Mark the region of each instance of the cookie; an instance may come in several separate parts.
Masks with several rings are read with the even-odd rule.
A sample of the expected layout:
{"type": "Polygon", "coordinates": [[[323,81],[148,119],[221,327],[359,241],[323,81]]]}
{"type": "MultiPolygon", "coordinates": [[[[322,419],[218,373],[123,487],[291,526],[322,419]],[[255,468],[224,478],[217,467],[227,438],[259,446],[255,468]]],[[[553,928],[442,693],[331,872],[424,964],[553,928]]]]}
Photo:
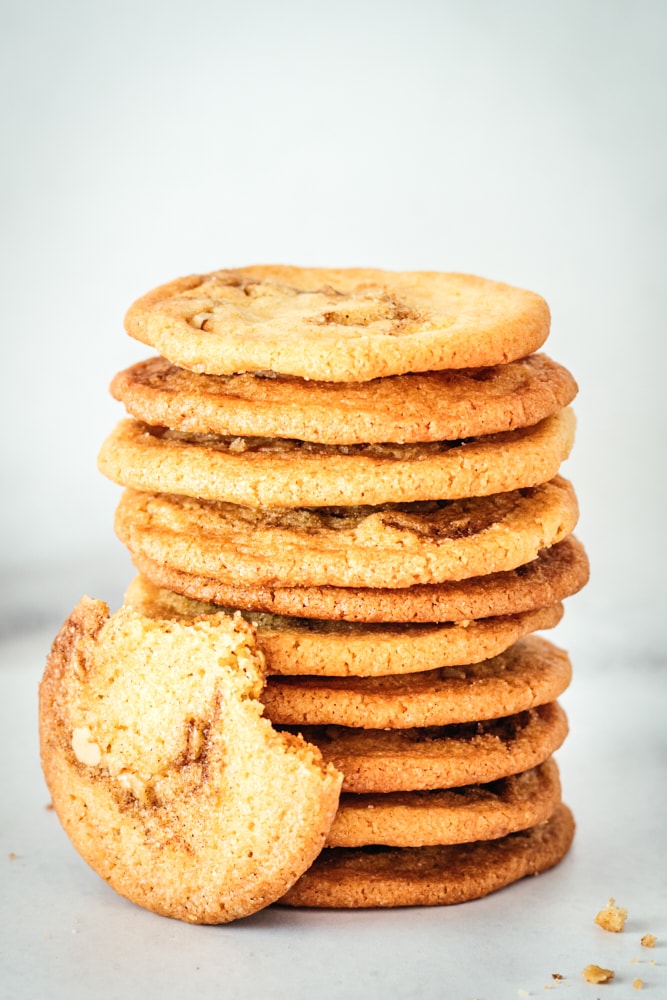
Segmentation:
{"type": "MultiPolygon", "coordinates": [[[[499,654],[522,636],[534,631],[554,627],[561,619],[563,611],[561,603],[549,607],[517,614],[460,623],[438,623],[433,625],[405,624],[401,625],[334,622],[288,617],[249,611],[241,613],[257,630],[257,642],[265,656],[267,673],[281,675],[313,675],[335,677],[403,674],[440,667],[475,663],[499,654]]],[[[139,575],[132,582],[125,593],[125,602],[147,617],[190,619],[223,611],[233,615],[231,609],[192,600],[156,586],[139,575]]]]}
{"type": "Polygon", "coordinates": [[[255,266],[186,277],[159,287],[136,301],[126,314],[125,329],[134,338],[153,347],[168,360],[196,372],[227,374],[267,370],[311,379],[339,382],[362,381],[404,373],[496,365],[527,356],[541,347],[549,333],[550,317],[546,302],[537,294],[474,276],[428,272],[391,272],[372,269],[334,269],[279,266],[255,266]]]}
{"type": "Polygon", "coordinates": [[[117,374],[110,385],[112,396],[123,403],[128,413],[148,425],[172,428],[186,434],[208,434],[237,437],[277,437],[329,444],[408,443],[452,440],[502,432],[536,424],[571,403],[577,392],[576,382],[566,369],[540,353],[505,364],[484,368],[399,375],[357,383],[322,382],[266,373],[217,376],[198,374],[173,365],[162,357],[152,357],[117,374]]]}
{"type": "Polygon", "coordinates": [[[116,483],[139,490],[177,494],[252,506],[310,507],[408,502],[483,496],[534,486],[552,479],[570,452],[574,439],[575,419],[569,407],[530,427],[464,441],[411,444],[327,445],[272,438],[236,438],[189,434],[153,427],[129,418],[120,422],[104,443],[98,458],[98,469],[116,483]]]}
{"type": "Polygon", "coordinates": [[[555,761],[551,758],[534,769],[487,784],[479,784],[455,789],[414,792],[360,795],[343,794],[327,840],[327,847],[356,848],[375,844],[396,847],[416,847],[464,843],[496,839],[547,820],[559,804],[561,793],[558,769],[555,761]]]}
{"type": "Polygon", "coordinates": [[[589,562],[583,546],[576,538],[570,536],[561,542],[541,551],[534,560],[511,571],[498,572],[458,582],[402,588],[283,587],[239,585],[177,570],[134,550],[131,557],[139,571],[157,586],[198,600],[281,615],[309,617],[324,620],[372,623],[439,622],[461,622],[524,612],[552,605],[577,592],[586,584],[589,576],[589,562]]]}
{"type": "Polygon", "coordinates": [[[274,724],[289,725],[339,726],[381,729],[443,726],[509,716],[554,700],[566,689],[571,679],[571,666],[567,653],[538,636],[527,636],[497,656],[474,665],[438,668],[410,674],[369,677],[274,677],[269,679],[262,695],[266,713],[274,724]]]}
{"type": "Polygon", "coordinates": [[[190,623],[152,621],[125,607],[110,618],[106,604],[84,598],[64,625],[51,650],[40,690],[40,728],[42,765],[56,811],[73,844],[89,864],[121,895],[155,912],[195,923],[222,923],[250,914],[279,898],[310,865],[322,847],[338,804],[341,776],[303,741],[277,733],[262,715],[263,666],[248,624],[221,614],[190,623]]]}
{"type": "Polygon", "coordinates": [[[332,727],[297,726],[293,729],[320,749],[324,758],[344,774],[343,792],[377,793],[439,789],[493,781],[537,766],[558,749],[567,734],[567,718],[556,701],[509,717],[454,726],[387,730],[332,727]]]}
{"type": "Polygon", "coordinates": [[[440,905],[454,904],[480,898],[528,875],[535,875],[556,865],[566,854],[572,842],[575,828],[573,816],[568,808],[561,803],[546,822],[496,840],[461,845],[409,848],[325,849],[314,864],[279,903],[299,907],[355,908],[440,905]]]}
{"type": "Polygon", "coordinates": [[[254,508],[181,496],[126,490],[116,511],[115,530],[134,558],[137,554],[179,571],[242,585],[377,587],[399,588],[462,579],[516,568],[534,559],[542,549],[560,541],[575,528],[578,512],[574,491],[567,481],[559,477],[538,487],[470,499],[417,504],[309,509],[254,508]]]}

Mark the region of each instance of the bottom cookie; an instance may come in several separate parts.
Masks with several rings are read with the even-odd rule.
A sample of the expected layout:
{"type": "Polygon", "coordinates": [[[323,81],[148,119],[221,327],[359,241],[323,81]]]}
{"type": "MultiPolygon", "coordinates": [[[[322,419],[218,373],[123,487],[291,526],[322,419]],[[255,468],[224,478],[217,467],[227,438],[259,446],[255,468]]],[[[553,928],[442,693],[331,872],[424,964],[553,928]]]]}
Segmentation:
{"type": "Polygon", "coordinates": [[[524,831],[511,834],[499,840],[462,845],[414,848],[389,848],[377,847],[356,849],[334,848],[324,850],[311,867],[278,903],[294,907],[356,908],[440,905],[456,904],[482,897],[528,875],[535,875],[556,865],[566,854],[572,842],[575,826],[572,812],[561,803],[547,821],[524,831]]]}

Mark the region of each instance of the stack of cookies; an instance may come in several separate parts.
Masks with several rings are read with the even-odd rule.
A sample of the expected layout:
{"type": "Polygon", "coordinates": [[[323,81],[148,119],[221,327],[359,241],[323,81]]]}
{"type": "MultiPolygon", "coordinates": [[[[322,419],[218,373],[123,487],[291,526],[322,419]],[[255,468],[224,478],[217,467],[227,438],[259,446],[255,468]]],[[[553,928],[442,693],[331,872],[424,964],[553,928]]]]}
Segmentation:
{"type": "Polygon", "coordinates": [[[552,756],[567,734],[567,720],[556,699],[569,684],[571,669],[567,654],[534,633],[559,623],[563,600],[583,586],[589,573],[585,552],[572,534],[578,515],[574,490],[558,472],[573,443],[575,382],[567,370],[539,352],[549,332],[549,309],[538,295],[494,282],[455,274],[266,267],[222,271],[175,281],[136,301],[126,317],[127,332],[161,354],[116,375],[111,391],[129,413],[104,444],[99,469],[126,489],[117,510],[116,530],[141,574],[129,586],[125,603],[149,619],[189,621],[238,610],[255,629],[268,677],[261,697],[267,718],[284,734],[299,734],[343,775],[342,795],[322,853],[281,900],[295,906],[355,907],[452,903],[471,899],[558,863],[569,847],[574,829],[552,756]]]}
{"type": "MultiPolygon", "coordinates": [[[[356,907],[453,903],[475,898],[558,863],[569,847],[575,825],[562,797],[554,754],[567,734],[567,720],[556,700],[570,682],[568,655],[535,632],[555,626],[563,615],[562,600],[583,587],[588,575],[587,556],[572,534],[577,520],[577,497],[558,469],[573,445],[575,381],[567,371],[539,351],[549,333],[549,310],[540,296],[495,282],[456,274],[251,267],[180,279],[138,300],[126,316],[127,331],[160,354],[115,376],[111,391],[129,413],[105,442],[98,462],[103,473],[126,488],[116,512],[116,529],[140,574],[128,587],[119,634],[148,634],[151,621],[172,629],[236,620],[236,629],[252,633],[264,659],[263,711],[284,747],[308,754],[309,795],[293,796],[297,830],[318,826],[279,891],[252,897],[297,906],[356,907]]],[[[82,713],[80,693],[67,723],[51,723],[63,675],[80,676],[91,609],[83,608],[53,654],[42,700],[46,774],[56,753],[49,730],[74,728],[74,737],[59,736],[64,771],[78,773],[93,765],[121,775],[141,828],[151,769],[139,783],[98,747],[99,712],[82,713]]],[[[123,733],[147,713],[143,667],[123,701],[123,733]]],[[[177,767],[206,766],[207,723],[199,723],[194,757],[191,719],[177,767]]],[[[147,905],[189,919],[231,919],[227,910],[196,911],[181,899],[176,907],[147,905]]],[[[256,779],[243,808],[245,830],[254,830],[259,792],[256,779]]],[[[136,661],[141,642],[122,640],[136,661]]]]}

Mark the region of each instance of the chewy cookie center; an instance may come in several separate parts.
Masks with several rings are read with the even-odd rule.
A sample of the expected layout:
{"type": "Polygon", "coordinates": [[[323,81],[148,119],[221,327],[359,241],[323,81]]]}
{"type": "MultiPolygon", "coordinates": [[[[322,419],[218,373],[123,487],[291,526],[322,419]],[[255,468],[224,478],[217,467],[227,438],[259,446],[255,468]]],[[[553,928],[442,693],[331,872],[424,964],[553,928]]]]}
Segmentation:
{"type": "Polygon", "coordinates": [[[154,622],[124,612],[103,626],[86,674],[86,682],[76,688],[72,701],[73,730],[71,744],[75,759],[86,767],[98,767],[124,797],[128,792],[144,804],[159,802],[176,794],[179,781],[191,791],[204,781],[209,738],[213,729],[228,729],[245,702],[258,696],[264,681],[247,645],[248,636],[230,621],[214,615],[209,622],[168,623],[154,622]]]}
{"type": "Polygon", "coordinates": [[[249,323],[289,323],[295,320],[317,327],[367,328],[373,332],[391,335],[407,332],[412,328],[423,330],[430,324],[427,311],[410,303],[398,293],[369,282],[364,282],[342,290],[329,284],[313,288],[300,287],[284,282],[248,278],[233,272],[221,272],[199,286],[194,294],[195,312],[190,308],[192,325],[205,332],[221,333],[230,318],[244,316],[249,323]]]}

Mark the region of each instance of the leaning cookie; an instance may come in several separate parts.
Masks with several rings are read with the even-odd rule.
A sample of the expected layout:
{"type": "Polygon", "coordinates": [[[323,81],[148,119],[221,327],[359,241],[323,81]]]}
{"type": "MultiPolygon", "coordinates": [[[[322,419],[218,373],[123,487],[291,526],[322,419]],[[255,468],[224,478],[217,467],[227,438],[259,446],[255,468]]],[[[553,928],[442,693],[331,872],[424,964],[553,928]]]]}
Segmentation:
{"type": "Polygon", "coordinates": [[[71,841],[87,862],[121,895],[155,912],[195,923],[222,923],[251,914],[281,897],[310,865],[324,843],[337,808],[342,777],[302,740],[277,733],[263,716],[259,698],[264,680],[262,655],[255,650],[251,626],[222,614],[187,622],[151,620],[126,607],[110,617],[105,603],[84,598],[64,625],[52,647],[40,689],[40,729],[42,764],[55,809],[71,841]]]}

